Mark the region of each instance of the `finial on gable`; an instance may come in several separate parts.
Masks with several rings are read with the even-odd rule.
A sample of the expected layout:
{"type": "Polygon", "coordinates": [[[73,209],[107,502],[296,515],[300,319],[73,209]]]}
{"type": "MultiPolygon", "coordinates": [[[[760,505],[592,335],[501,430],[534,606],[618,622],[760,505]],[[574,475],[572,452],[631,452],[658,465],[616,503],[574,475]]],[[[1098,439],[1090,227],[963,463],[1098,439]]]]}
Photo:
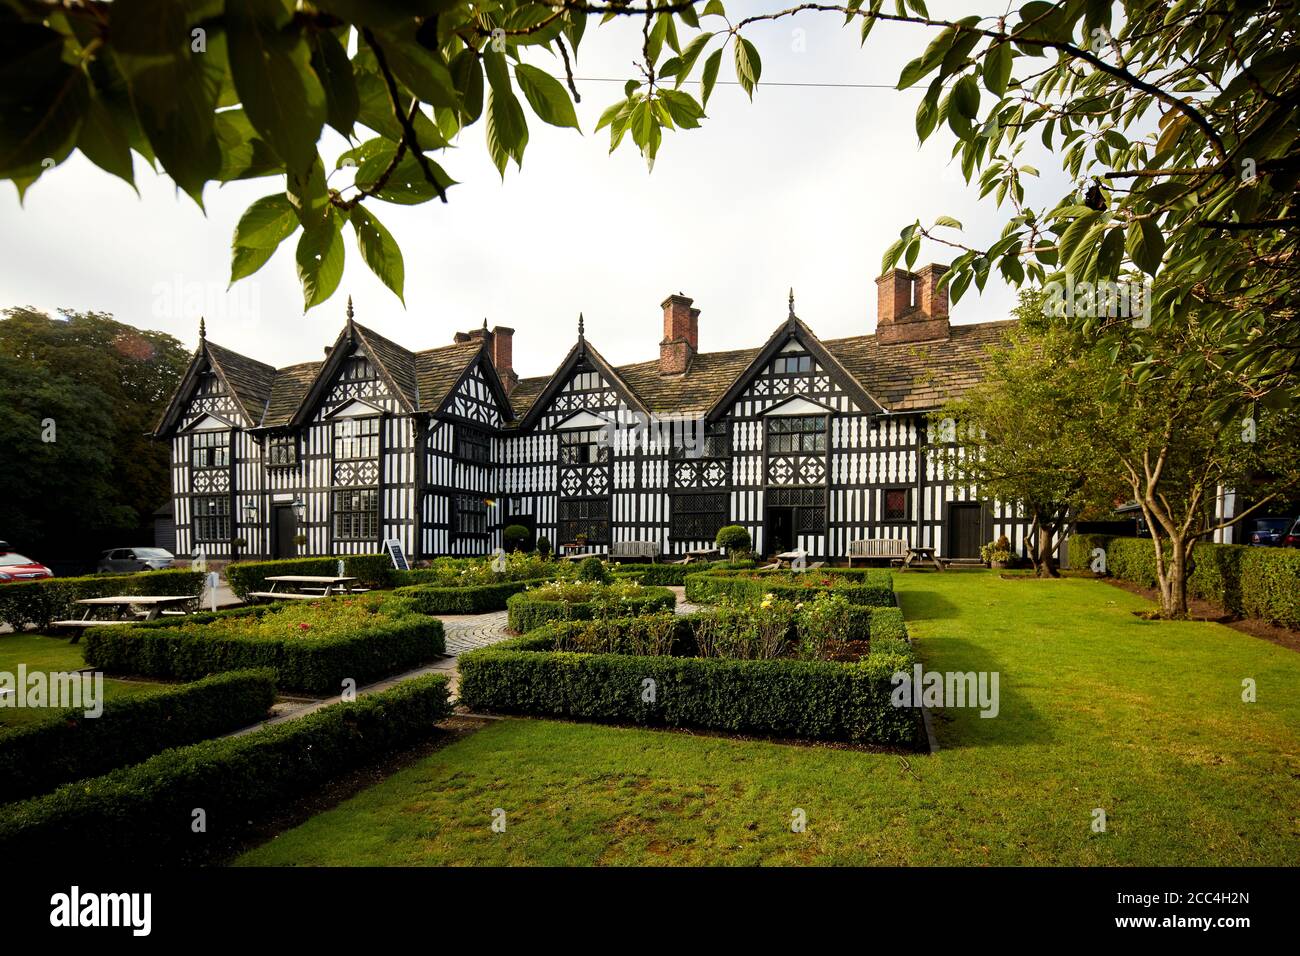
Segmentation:
{"type": "Polygon", "coordinates": [[[485,331],[487,330],[488,326],[486,317],[484,317],[482,325],[482,329],[485,331]]]}
{"type": "Polygon", "coordinates": [[[204,317],[201,316],[200,320],[199,333],[199,338],[201,342],[205,340],[206,336],[205,321],[204,317]]]}
{"type": "Polygon", "coordinates": [[[353,305],[351,296],[349,295],[347,300],[346,315],[348,321],[351,322],[354,317],[353,305]]]}
{"type": "Polygon", "coordinates": [[[789,291],[788,305],[789,313],[788,312],[790,318],[795,318],[794,297],[793,288],[791,287],[789,291]]]}
{"type": "Polygon", "coordinates": [[[585,324],[583,314],[580,312],[578,324],[578,333],[579,339],[584,339],[584,326],[585,324]]]}

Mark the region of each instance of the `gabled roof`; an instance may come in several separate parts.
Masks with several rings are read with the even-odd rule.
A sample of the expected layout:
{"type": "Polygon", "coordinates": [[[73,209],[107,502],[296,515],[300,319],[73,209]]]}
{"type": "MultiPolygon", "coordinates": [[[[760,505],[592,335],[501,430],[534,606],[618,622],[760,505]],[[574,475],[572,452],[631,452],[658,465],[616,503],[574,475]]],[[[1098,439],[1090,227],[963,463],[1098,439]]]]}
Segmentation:
{"type": "Polygon", "coordinates": [[[860,410],[867,412],[883,410],[876,400],[852,374],[848,372],[840,361],[792,311],[784,322],[776,329],[767,342],[757,353],[749,364],[708,410],[711,416],[719,416],[744,393],[753,377],[764,369],[793,337],[797,339],[827,372],[839,387],[853,398],[860,410]]]}
{"type": "Polygon", "coordinates": [[[355,330],[356,335],[367,352],[375,362],[381,377],[394,393],[406,412],[413,412],[421,407],[417,375],[416,355],[378,333],[350,320],[350,324],[355,330]]]}
{"type": "Polygon", "coordinates": [[[255,425],[260,421],[268,398],[276,371],[273,367],[210,342],[201,334],[199,346],[159,420],[154,432],[154,436],[160,436],[175,426],[198,377],[205,369],[210,368],[222,382],[245,419],[255,425]]]}
{"type": "MultiPolygon", "coordinates": [[[[650,411],[622,374],[623,370],[617,369],[610,365],[596,349],[588,343],[580,330],[578,340],[557,369],[546,381],[539,393],[529,401],[528,412],[521,414],[516,406],[517,427],[521,429],[532,427],[558,392],[562,389],[578,366],[584,362],[595,368],[633,410],[649,415],[650,411]]],[[[523,384],[522,380],[516,388],[515,394],[523,384]]]]}
{"type": "Polygon", "coordinates": [[[277,370],[272,386],[271,392],[260,427],[269,428],[286,426],[290,424],[319,373],[324,362],[302,363],[277,370]]]}

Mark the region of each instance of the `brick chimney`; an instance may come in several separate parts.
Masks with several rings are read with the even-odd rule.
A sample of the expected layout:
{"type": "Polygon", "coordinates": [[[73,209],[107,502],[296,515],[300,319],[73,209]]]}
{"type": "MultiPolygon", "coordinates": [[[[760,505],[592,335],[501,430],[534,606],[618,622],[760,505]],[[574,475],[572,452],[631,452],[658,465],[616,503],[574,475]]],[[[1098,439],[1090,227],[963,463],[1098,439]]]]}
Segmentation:
{"type": "Polygon", "coordinates": [[[693,300],[681,293],[671,295],[663,301],[664,337],[660,344],[660,375],[684,374],[687,370],[691,360],[698,350],[698,318],[701,310],[692,308],[693,300]]]}
{"type": "Polygon", "coordinates": [[[876,331],[877,341],[882,344],[912,343],[947,339],[950,333],[947,290],[938,288],[939,279],[947,270],[946,265],[930,264],[913,273],[901,268],[891,269],[876,280],[878,288],[877,325],[876,331]]]}
{"type": "Polygon", "coordinates": [[[458,332],[454,334],[454,343],[460,344],[478,341],[486,343],[491,360],[507,395],[511,392],[519,379],[513,368],[513,328],[498,326],[489,332],[485,319],[482,327],[466,332],[458,332]]]}

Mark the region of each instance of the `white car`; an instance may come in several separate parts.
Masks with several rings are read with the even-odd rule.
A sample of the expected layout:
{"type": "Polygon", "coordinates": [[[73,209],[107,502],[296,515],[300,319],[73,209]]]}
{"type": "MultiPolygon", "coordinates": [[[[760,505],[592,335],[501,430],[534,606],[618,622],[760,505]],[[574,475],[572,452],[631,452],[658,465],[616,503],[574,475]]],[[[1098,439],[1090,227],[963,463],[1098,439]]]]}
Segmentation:
{"type": "Polygon", "coordinates": [[[151,547],[113,549],[104,552],[98,564],[97,570],[101,573],[119,573],[168,569],[174,567],[174,556],[167,550],[151,547]]]}

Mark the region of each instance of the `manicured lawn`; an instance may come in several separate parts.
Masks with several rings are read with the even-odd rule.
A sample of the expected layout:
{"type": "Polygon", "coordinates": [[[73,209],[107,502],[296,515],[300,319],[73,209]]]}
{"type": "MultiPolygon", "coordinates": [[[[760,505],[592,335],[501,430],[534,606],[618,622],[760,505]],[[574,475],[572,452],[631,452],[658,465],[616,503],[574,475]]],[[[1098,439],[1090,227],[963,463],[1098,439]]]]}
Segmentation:
{"type": "Polygon", "coordinates": [[[1296,864],[1300,851],[1300,655],[1216,624],[1144,622],[1130,612],[1150,605],[1129,593],[1090,580],[1004,581],[984,572],[898,575],[902,604],[926,668],[999,671],[1002,712],[990,720],[969,709],[938,714],[941,751],[934,755],[899,756],[649,731],[516,719],[491,724],[240,858],[242,864],[384,865],[511,864],[1296,864]],[[1241,702],[1242,679],[1257,683],[1258,703],[1241,702]],[[1092,833],[1093,808],[1106,810],[1107,833],[1092,833]],[[795,807],[807,812],[806,832],[790,831],[795,807]],[[506,832],[491,831],[493,808],[506,810],[506,832]]]}
{"type": "MultiPolygon", "coordinates": [[[[73,645],[68,638],[53,637],[32,633],[0,634],[0,670],[12,674],[16,680],[19,664],[25,664],[29,673],[38,671],[53,672],[72,672],[86,667],[82,654],[82,644],[73,645]]],[[[42,708],[2,707],[0,711],[0,732],[7,728],[44,719],[55,711],[42,708]]],[[[104,678],[104,696],[106,700],[149,691],[160,685],[141,682],[127,682],[104,678]]]]}

